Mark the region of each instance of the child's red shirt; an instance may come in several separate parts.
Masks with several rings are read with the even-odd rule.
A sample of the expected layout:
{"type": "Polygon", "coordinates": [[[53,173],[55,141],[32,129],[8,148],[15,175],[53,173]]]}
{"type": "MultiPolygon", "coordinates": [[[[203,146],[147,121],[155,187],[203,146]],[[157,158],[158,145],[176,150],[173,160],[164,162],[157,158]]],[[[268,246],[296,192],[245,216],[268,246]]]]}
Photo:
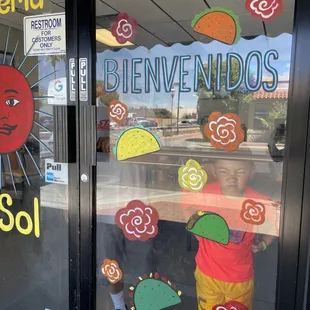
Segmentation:
{"type": "MultiPolygon", "coordinates": [[[[248,231],[243,231],[231,230],[230,241],[228,245],[223,245],[207,239],[199,237],[199,249],[196,258],[196,263],[201,272],[208,276],[221,281],[235,283],[247,281],[254,277],[252,246],[255,237],[255,233],[249,232],[250,226],[248,231]]],[[[242,201],[237,201],[229,199],[222,195],[219,184],[217,182],[205,185],[201,194],[206,195],[211,194],[215,199],[217,207],[204,205],[202,210],[214,212],[222,216],[227,221],[229,228],[232,221],[238,226],[235,219],[231,218],[225,218],[229,215],[238,216],[237,222],[240,218],[240,208],[242,201]],[[230,210],[234,211],[233,213],[229,213],[230,210]],[[224,208],[229,205],[229,209],[224,208]]],[[[270,200],[270,198],[259,193],[248,187],[246,189],[245,198],[265,200],[270,200]]],[[[206,201],[210,201],[210,199],[206,199],[206,201]]]]}

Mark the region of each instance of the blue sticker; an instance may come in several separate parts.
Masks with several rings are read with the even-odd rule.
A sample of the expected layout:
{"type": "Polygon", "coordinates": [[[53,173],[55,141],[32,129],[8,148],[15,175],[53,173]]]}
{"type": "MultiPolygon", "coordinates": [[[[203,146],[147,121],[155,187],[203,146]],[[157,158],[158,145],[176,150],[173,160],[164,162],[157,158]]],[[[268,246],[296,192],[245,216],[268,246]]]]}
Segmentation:
{"type": "Polygon", "coordinates": [[[54,179],[54,174],[51,172],[47,172],[46,177],[47,181],[52,181],[53,183],[54,179]]]}

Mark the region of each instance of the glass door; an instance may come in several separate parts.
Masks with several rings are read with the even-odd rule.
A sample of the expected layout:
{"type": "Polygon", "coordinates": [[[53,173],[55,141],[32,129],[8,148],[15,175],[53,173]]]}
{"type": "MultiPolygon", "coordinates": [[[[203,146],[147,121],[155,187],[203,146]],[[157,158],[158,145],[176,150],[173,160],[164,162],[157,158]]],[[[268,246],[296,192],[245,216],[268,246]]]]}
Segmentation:
{"type": "Polygon", "coordinates": [[[280,303],[280,287],[286,287],[287,298],[293,303],[295,286],[284,282],[283,263],[288,252],[295,256],[284,244],[290,234],[287,223],[292,220],[284,217],[294,209],[283,201],[284,193],[288,198],[294,187],[286,188],[287,180],[283,176],[284,153],[289,147],[285,137],[293,137],[292,125],[288,126],[287,120],[296,115],[290,107],[292,103],[290,89],[292,78],[290,69],[295,60],[291,55],[295,48],[293,39],[294,1],[243,1],[196,1],[164,0],[138,1],[96,0],[96,27],[97,189],[96,205],[97,219],[97,255],[96,259],[97,285],[97,309],[135,310],[172,309],[226,310],[231,309],[276,309],[280,303]]]}
{"type": "MultiPolygon", "coordinates": [[[[70,138],[67,118],[70,104],[74,105],[75,98],[69,100],[67,96],[68,80],[65,1],[34,0],[16,1],[1,1],[0,8],[0,130],[0,236],[1,250],[0,283],[1,309],[12,310],[21,309],[25,310],[42,309],[69,309],[69,290],[68,207],[71,196],[77,196],[70,188],[70,171],[74,169],[75,164],[69,164],[69,157],[75,158],[76,149],[70,149],[72,155],[68,156],[68,142],[70,138]]],[[[75,121],[70,124],[75,132],[75,121]]]]}

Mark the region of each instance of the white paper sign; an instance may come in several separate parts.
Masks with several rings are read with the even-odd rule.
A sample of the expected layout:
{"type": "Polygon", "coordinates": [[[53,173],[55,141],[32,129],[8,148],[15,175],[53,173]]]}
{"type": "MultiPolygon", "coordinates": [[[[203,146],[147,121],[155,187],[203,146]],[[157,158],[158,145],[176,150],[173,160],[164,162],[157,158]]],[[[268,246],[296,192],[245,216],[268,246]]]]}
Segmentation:
{"type": "Polygon", "coordinates": [[[48,89],[48,104],[57,105],[67,105],[67,90],[66,83],[67,81],[65,77],[63,77],[51,81],[49,84],[48,89]]]}
{"type": "Polygon", "coordinates": [[[24,17],[24,52],[25,56],[29,51],[29,56],[51,55],[55,55],[66,54],[66,34],[65,13],[58,13],[54,14],[48,14],[24,17]],[[32,42],[36,42],[34,46],[32,42]],[[31,50],[32,44],[33,46],[31,50]]]}
{"type": "Polygon", "coordinates": [[[50,159],[46,159],[45,162],[45,181],[48,183],[67,184],[68,184],[68,164],[64,163],[57,163],[50,159]]]}

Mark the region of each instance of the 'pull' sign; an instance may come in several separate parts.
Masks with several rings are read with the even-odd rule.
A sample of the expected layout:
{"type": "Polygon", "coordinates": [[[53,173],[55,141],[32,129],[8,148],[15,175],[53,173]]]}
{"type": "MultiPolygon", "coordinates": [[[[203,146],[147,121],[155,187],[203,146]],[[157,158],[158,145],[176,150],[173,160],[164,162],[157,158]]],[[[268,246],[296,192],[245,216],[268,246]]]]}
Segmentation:
{"type": "Polygon", "coordinates": [[[80,101],[88,101],[88,65],[87,58],[80,58],[79,63],[79,81],[80,85],[79,90],[79,97],[80,101]]]}
{"type": "Polygon", "coordinates": [[[76,93],[76,65],[75,60],[74,58],[70,58],[69,61],[69,67],[70,69],[69,74],[70,72],[69,81],[69,87],[70,97],[70,101],[75,101],[76,93]]]}

